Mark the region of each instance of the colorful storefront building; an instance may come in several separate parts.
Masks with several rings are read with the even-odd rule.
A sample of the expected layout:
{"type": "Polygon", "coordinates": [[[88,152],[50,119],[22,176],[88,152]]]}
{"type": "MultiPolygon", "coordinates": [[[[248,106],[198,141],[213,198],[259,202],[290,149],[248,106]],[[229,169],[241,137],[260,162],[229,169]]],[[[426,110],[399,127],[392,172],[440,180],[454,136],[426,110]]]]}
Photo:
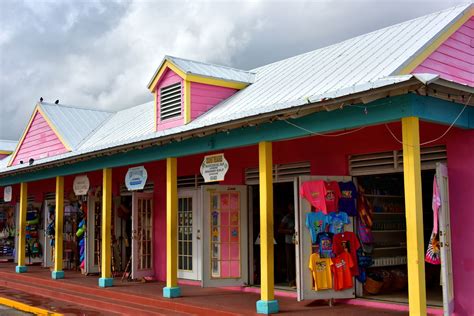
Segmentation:
{"type": "Polygon", "coordinates": [[[465,4],[248,71],[166,56],[148,85],[154,101],[113,113],[39,101],[15,149],[0,146],[0,238],[9,249],[3,259],[16,261],[16,273],[28,273],[29,263],[51,268],[53,280],[62,278],[72,269],[91,276],[99,274],[98,284],[102,287],[114,286],[114,276],[125,274],[134,279],[149,278],[167,282],[162,295],[169,298],[181,296],[179,283],[213,287],[253,287],[262,294],[255,310],[265,314],[278,312],[279,293],[301,300],[363,298],[409,304],[410,315],[426,315],[427,305],[438,306],[447,315],[469,315],[474,313],[472,299],[474,279],[470,241],[474,240],[473,191],[474,135],[474,6],[465,4]],[[424,261],[436,217],[439,245],[432,253],[433,264],[424,261]],[[353,213],[327,201],[329,191],[338,199],[349,199],[354,206],[353,213]],[[438,217],[432,210],[433,191],[438,191],[439,205],[438,217]],[[320,233],[313,231],[313,217],[321,220],[320,233]],[[347,251],[338,252],[336,245],[342,238],[347,251]],[[327,273],[324,287],[318,273],[327,273]]]}

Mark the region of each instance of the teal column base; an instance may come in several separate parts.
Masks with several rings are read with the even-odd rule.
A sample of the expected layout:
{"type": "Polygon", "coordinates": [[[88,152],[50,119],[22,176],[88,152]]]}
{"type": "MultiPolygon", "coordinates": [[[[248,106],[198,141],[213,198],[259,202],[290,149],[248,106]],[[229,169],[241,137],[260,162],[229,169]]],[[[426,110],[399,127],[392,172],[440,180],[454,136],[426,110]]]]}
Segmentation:
{"type": "Polygon", "coordinates": [[[180,287],[164,287],[163,290],[163,297],[168,298],[176,298],[181,296],[181,291],[180,287]]]}
{"type": "Polygon", "coordinates": [[[279,308],[278,301],[276,300],[267,301],[259,300],[256,304],[257,313],[260,314],[272,314],[277,313],[279,312],[279,308]]]}
{"type": "Polygon", "coordinates": [[[27,272],[27,267],[25,266],[16,266],[15,270],[17,274],[18,273],[23,273],[27,272]]]}
{"type": "Polygon", "coordinates": [[[99,278],[99,287],[105,288],[108,287],[112,287],[113,285],[113,278],[99,278]]]}
{"type": "Polygon", "coordinates": [[[52,271],[52,279],[63,279],[64,277],[64,271],[52,271]]]}

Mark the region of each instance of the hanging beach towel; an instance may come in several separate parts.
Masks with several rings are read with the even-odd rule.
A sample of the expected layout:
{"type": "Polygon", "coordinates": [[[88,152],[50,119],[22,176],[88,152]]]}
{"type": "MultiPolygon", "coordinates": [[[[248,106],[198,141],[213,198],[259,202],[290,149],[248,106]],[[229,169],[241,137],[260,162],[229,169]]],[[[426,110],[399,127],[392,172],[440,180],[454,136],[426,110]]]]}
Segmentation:
{"type": "Polygon", "coordinates": [[[441,264],[440,251],[440,244],[438,234],[438,216],[439,208],[441,205],[440,197],[437,183],[435,175],[433,183],[433,196],[432,200],[433,218],[433,230],[430,239],[425,257],[425,261],[429,263],[438,265],[441,264]]]}

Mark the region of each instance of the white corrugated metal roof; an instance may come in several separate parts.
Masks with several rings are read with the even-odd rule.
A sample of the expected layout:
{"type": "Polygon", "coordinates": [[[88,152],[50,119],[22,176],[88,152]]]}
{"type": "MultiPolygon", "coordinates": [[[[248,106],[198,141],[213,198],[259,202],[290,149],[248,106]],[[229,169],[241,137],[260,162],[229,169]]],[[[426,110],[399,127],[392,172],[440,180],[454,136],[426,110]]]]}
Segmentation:
{"type": "Polygon", "coordinates": [[[1,140],[0,138],[0,151],[9,151],[13,152],[15,149],[18,142],[19,141],[7,140],[1,140]]]}
{"type": "MultiPolygon", "coordinates": [[[[73,152],[68,153],[38,161],[37,164],[111,148],[121,145],[153,139],[246,118],[324,100],[353,94],[410,80],[412,75],[398,76],[399,71],[469,9],[472,5],[464,5],[438,12],[363,35],[323,48],[251,70],[255,75],[253,83],[222,102],[209,111],[188,124],[158,132],[154,132],[154,103],[151,102],[118,112],[111,117],[73,152]]],[[[166,56],[174,63],[183,63],[179,67],[188,72],[204,75],[213,65],[200,68],[204,64],[166,56]]],[[[212,76],[224,79],[224,74],[217,75],[217,68],[212,76]]],[[[7,169],[18,169],[26,166],[14,166],[7,169]]],[[[214,66],[227,70],[232,68],[214,66]]],[[[241,71],[233,69],[234,74],[241,71]]]]}
{"type": "Polygon", "coordinates": [[[113,112],[94,110],[61,105],[51,104],[43,102],[42,103],[38,103],[38,105],[60,134],[70,147],[74,150],[90,135],[102,125],[109,117],[113,116],[113,112]]]}

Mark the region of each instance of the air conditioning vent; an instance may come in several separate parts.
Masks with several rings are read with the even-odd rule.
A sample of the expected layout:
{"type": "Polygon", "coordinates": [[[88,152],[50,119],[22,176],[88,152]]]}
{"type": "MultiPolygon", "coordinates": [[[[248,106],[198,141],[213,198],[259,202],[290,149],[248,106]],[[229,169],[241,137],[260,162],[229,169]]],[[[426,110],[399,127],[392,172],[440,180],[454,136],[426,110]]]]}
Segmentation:
{"type": "Polygon", "coordinates": [[[182,108],[182,92],[181,83],[177,83],[161,88],[160,91],[160,120],[164,120],[172,118],[181,116],[182,108]]]}
{"type": "MultiPolygon", "coordinates": [[[[391,151],[387,152],[383,152],[367,154],[355,155],[349,156],[349,169],[352,176],[390,173],[403,172],[403,151],[391,151]]],[[[420,149],[421,169],[424,170],[435,169],[438,162],[447,162],[447,154],[445,146],[435,146],[433,147],[423,147],[420,149]]]]}
{"type": "MultiPolygon", "coordinates": [[[[279,181],[292,180],[298,176],[307,175],[311,174],[310,170],[311,166],[310,162],[297,162],[299,163],[279,164],[275,164],[273,167],[273,181],[275,182],[279,181]]],[[[259,182],[259,168],[248,168],[245,172],[245,182],[247,185],[258,184],[259,182]]]]}

